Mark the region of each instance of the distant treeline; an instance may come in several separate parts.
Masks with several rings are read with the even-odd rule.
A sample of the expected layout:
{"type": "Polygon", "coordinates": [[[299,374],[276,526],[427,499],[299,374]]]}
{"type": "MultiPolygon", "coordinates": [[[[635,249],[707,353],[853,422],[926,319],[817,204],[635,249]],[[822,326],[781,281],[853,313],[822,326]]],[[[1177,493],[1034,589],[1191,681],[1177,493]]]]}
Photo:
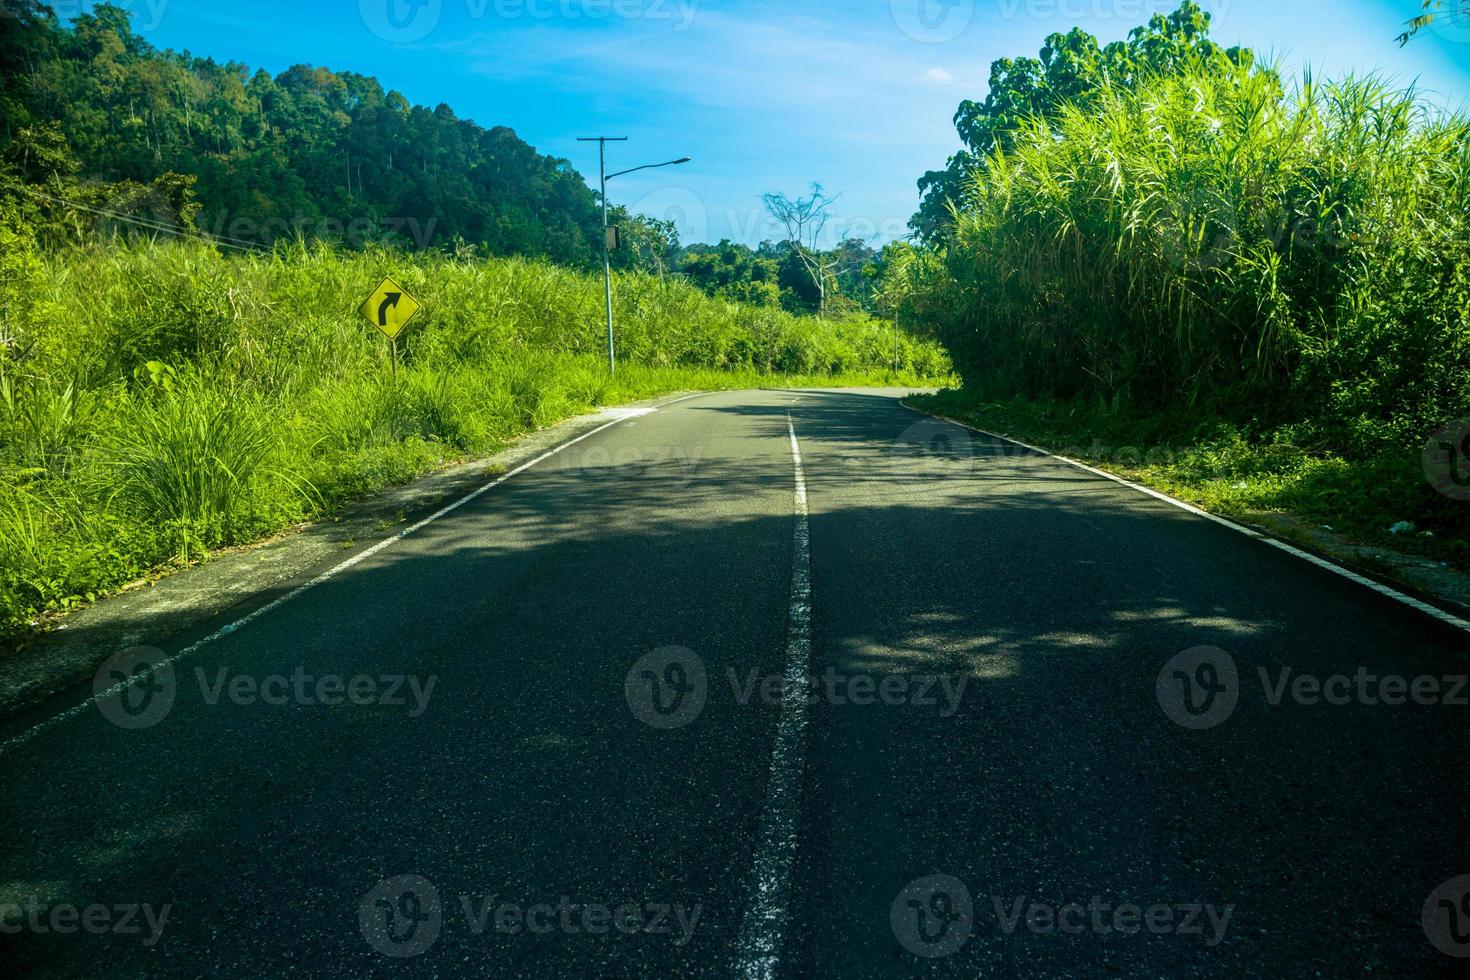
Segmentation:
{"type": "Polygon", "coordinates": [[[14,182],[92,210],[63,206],[34,192],[17,202],[33,225],[49,237],[73,237],[109,220],[96,212],[119,212],[150,225],[191,224],[217,238],[264,244],[283,237],[334,238],[356,246],[375,240],[415,249],[462,240],[496,254],[540,256],[574,266],[589,266],[600,252],[600,222],[595,195],[568,161],[539,154],[507,127],[485,128],[458,117],[448,106],[418,107],[369,76],[297,65],[274,77],[236,62],[223,63],[156,48],[132,31],[126,10],[102,3],[65,26],[49,8],[32,0],[0,0],[0,179],[12,185],[4,194],[15,198],[14,182]]]}
{"type": "MultiPolygon", "coordinates": [[[[698,244],[674,249],[671,268],[712,296],[761,306],[780,307],[795,313],[813,312],[820,301],[813,277],[789,242],[764,242],[756,249],[724,239],[716,245],[698,244]]],[[[860,239],[848,239],[822,254],[829,262],[827,312],[842,313],[874,309],[874,289],[884,270],[885,256],[860,239]]]]}
{"type": "MultiPolygon", "coordinates": [[[[55,247],[118,234],[153,237],[181,227],[232,247],[267,246],[282,239],[329,240],[354,248],[380,243],[416,251],[432,248],[457,254],[540,257],[577,268],[593,268],[601,259],[601,220],[597,195],[567,160],[539,154],[507,127],[485,128],[457,116],[449,106],[415,106],[371,77],[297,64],[279,75],[154,47],[131,30],[127,10],[104,3],[66,23],[36,0],[0,0],[0,206],[44,245],[55,247]]],[[[712,296],[795,312],[813,312],[821,305],[813,277],[790,243],[682,245],[675,224],[613,207],[626,247],[613,255],[615,268],[686,278],[712,296]]],[[[824,254],[827,312],[870,310],[883,259],[867,244],[853,239],[824,254]]]]}

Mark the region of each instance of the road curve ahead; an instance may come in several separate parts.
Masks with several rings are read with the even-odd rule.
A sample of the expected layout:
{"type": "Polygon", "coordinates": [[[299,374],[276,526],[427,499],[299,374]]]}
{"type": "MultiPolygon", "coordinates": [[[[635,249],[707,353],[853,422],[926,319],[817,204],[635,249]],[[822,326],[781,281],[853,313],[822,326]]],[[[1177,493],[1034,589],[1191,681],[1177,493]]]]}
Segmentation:
{"type": "Polygon", "coordinates": [[[6,841],[0,848],[0,974],[11,976],[688,976],[985,977],[1454,976],[1470,954],[1466,633],[1252,538],[1069,464],[909,411],[886,391],[764,391],[701,395],[632,416],[580,440],[386,547],[360,553],[298,594],[241,623],[284,593],[260,596],[185,635],[148,637],[104,668],[100,681],[0,730],[6,841]]]}

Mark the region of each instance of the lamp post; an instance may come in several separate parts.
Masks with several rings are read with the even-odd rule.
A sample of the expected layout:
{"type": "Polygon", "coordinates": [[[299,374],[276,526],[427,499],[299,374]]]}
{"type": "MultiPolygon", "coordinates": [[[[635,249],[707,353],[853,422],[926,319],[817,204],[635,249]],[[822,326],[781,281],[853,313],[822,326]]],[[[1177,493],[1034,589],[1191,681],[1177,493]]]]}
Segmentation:
{"type": "Polygon", "coordinates": [[[606,142],[627,142],[627,137],[603,137],[579,138],[581,142],[599,142],[600,191],[603,229],[604,275],[608,354],[610,374],[615,374],[616,366],[610,269],[610,247],[608,232],[608,216],[607,181],[615,177],[643,170],[688,163],[692,158],[686,157],[663,163],[646,165],[608,174],[606,170],[606,142]]]}

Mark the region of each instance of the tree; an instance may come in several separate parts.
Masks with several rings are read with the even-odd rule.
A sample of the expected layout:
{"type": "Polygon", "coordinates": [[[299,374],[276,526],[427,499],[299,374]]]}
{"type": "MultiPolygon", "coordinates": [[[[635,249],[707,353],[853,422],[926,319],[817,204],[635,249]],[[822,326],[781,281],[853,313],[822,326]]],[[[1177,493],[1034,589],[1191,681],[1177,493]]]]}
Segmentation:
{"type": "Polygon", "coordinates": [[[808,197],[791,199],[782,193],[767,193],[762,199],[767,211],[786,231],[786,240],[809,277],[816,294],[818,317],[825,316],[827,305],[828,280],[836,263],[832,255],[824,255],[819,246],[820,239],[831,217],[831,208],[839,198],[826,196],[821,184],[813,182],[808,197]]]}
{"type": "Polygon", "coordinates": [[[725,238],[716,246],[694,245],[686,251],[679,264],[679,271],[687,279],[710,295],[760,306],[779,306],[781,298],[778,261],[725,238]]]}
{"type": "Polygon", "coordinates": [[[903,323],[911,329],[916,322],[933,319],[933,311],[923,308],[934,297],[945,295],[941,285],[946,279],[943,256],[931,249],[919,248],[908,242],[891,242],[883,249],[875,269],[877,281],[873,290],[875,311],[880,315],[903,323]]]}
{"type": "Polygon", "coordinates": [[[877,265],[880,261],[880,255],[864,239],[848,238],[838,244],[831,252],[833,266],[831,279],[837,295],[848,301],[857,308],[872,309],[872,283],[878,274],[877,265]]]}
{"type": "Polygon", "coordinates": [[[4,124],[0,139],[12,135],[15,127],[26,123],[31,119],[28,109],[30,77],[39,63],[52,56],[49,43],[54,36],[58,25],[53,11],[33,0],[0,0],[0,117],[4,124]]]}
{"type": "Polygon", "coordinates": [[[43,122],[35,126],[22,127],[0,154],[0,158],[21,183],[44,186],[54,192],[74,180],[82,167],[75,159],[60,126],[53,122],[43,122]]]}
{"type": "MultiPolygon", "coordinates": [[[[1132,87],[1145,77],[1176,72],[1184,63],[1218,56],[1223,51],[1208,38],[1211,16],[1192,0],[1186,0],[1171,14],[1155,14],[1147,25],[1131,31],[1127,40],[1101,47],[1096,38],[1079,28],[1048,36],[1038,58],[1001,58],[991,64],[988,92],[983,102],[964,100],[957,110],[953,121],[965,148],[949,159],[944,169],[927,172],[920,180],[921,205],[909,226],[921,240],[934,245],[943,241],[952,225],[952,210],[966,207],[966,189],[972,174],[983,167],[994,153],[1009,150],[1014,135],[1029,119],[1056,120],[1065,106],[1087,107],[1107,83],[1132,87]]],[[[1235,48],[1223,53],[1238,61],[1251,59],[1251,52],[1235,48]]]]}
{"type": "Polygon", "coordinates": [[[619,228],[621,248],[612,253],[612,265],[619,269],[635,269],[657,275],[663,280],[668,271],[671,260],[679,250],[679,236],[676,222],[628,212],[626,207],[620,205],[610,208],[609,223],[619,228]]]}

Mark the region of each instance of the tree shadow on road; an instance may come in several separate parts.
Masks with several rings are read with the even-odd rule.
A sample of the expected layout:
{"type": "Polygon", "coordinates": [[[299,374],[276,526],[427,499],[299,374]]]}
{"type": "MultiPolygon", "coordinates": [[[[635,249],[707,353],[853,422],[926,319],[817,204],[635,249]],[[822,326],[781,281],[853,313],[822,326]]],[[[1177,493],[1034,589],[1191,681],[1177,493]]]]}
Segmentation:
{"type": "MultiPolygon", "coordinates": [[[[577,971],[723,972],[740,925],[779,705],[740,695],[743,678],[781,675],[786,660],[793,522],[785,408],[699,406],[765,420],[729,443],[664,445],[654,426],[574,447],[179,663],[176,704],[160,725],[127,732],[92,712],[0,759],[12,826],[0,863],[6,895],[44,894],[49,902],[173,902],[175,927],[156,949],[107,937],[22,935],[0,958],[31,971],[197,972],[201,962],[268,973],[304,963],[321,973],[374,973],[387,968],[358,931],[358,901],[382,877],[414,872],[439,884],[446,917],[442,938],[413,966],[453,971],[469,956],[507,975],[577,971]],[[703,923],[687,946],[659,937],[473,934],[458,899],[485,893],[529,904],[559,900],[700,903],[703,923]],[[208,702],[197,677],[290,675],[298,669],[343,675],[435,677],[430,706],[208,702]],[[628,674],[641,657],[668,646],[688,649],[706,670],[705,705],[687,726],[661,731],[641,722],[629,703],[628,674]]],[[[905,440],[916,415],[845,394],[791,405],[812,502],[813,674],[964,678],[964,692],[949,715],[924,705],[812,702],[800,886],[801,940],[821,973],[868,958],[906,968],[887,921],[890,900],[909,879],[944,871],[1000,894],[1083,901],[1096,892],[1140,902],[1235,901],[1241,916],[1224,952],[1268,973],[1323,957],[1323,936],[1392,967],[1423,970],[1414,904],[1469,855],[1448,830],[1462,825],[1464,713],[1271,707],[1256,690],[1219,729],[1189,732],[1167,719],[1155,696],[1158,671],[1175,652],[1205,644],[1229,650],[1249,683],[1257,667],[1443,673],[1458,642],[1355,588],[1231,532],[1059,463],[983,439],[905,440]]],[[[948,965],[965,970],[1024,959],[1084,973],[1207,968],[1212,951],[1182,942],[1053,941],[1026,935],[988,937],[948,965]]],[[[243,607],[154,645],[173,653],[241,615],[243,607]]]]}

